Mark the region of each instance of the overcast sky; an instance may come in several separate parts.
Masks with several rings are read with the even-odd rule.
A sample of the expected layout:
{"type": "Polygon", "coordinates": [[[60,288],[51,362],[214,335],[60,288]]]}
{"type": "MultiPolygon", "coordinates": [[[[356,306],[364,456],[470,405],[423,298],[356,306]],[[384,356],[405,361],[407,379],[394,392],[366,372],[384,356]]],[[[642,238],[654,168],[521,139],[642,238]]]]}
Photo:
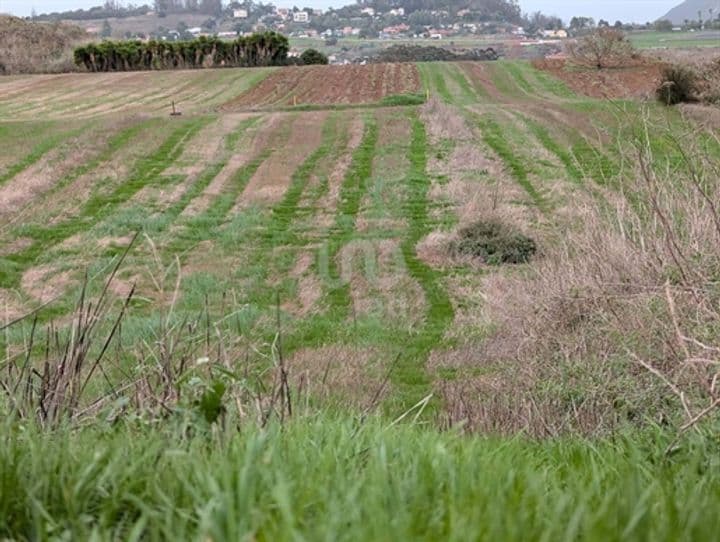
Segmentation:
{"type": "MultiPolygon", "coordinates": [[[[557,14],[566,20],[575,15],[591,16],[596,19],[603,18],[613,22],[618,19],[625,21],[644,22],[654,20],[663,15],[671,8],[681,2],[681,0],[519,0],[523,11],[530,12],[540,10],[548,14],[557,14]]],[[[29,15],[33,7],[39,13],[91,7],[102,4],[102,0],[0,0],[0,12],[7,12],[19,15],[29,15]]],[[[350,3],[342,0],[277,0],[272,3],[282,6],[322,7],[339,6],[350,3]]],[[[134,0],[135,4],[151,3],[151,0],[134,0]]]]}

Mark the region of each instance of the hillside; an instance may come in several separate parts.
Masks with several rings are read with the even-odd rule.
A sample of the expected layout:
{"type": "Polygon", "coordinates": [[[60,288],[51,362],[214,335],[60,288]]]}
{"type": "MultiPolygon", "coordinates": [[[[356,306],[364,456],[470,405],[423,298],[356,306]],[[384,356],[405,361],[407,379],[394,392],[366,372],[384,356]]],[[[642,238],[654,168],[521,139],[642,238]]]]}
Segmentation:
{"type": "Polygon", "coordinates": [[[694,21],[698,21],[698,12],[700,11],[702,15],[702,20],[714,19],[720,15],[720,0],[685,0],[683,3],[670,10],[666,15],[660,18],[662,20],[669,20],[675,24],[680,24],[687,20],[694,21]]]}
{"type": "Polygon", "coordinates": [[[27,73],[68,71],[74,69],[72,61],[72,50],[74,46],[86,39],[87,33],[79,27],[60,23],[38,23],[28,22],[16,17],[0,15],[0,74],[7,73],[27,73]]]}

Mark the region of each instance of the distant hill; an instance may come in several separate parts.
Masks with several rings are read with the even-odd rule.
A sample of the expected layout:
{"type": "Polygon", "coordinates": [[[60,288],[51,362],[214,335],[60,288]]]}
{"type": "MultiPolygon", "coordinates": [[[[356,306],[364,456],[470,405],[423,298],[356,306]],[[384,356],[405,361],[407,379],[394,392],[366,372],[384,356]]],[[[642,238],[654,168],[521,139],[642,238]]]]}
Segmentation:
{"type": "Polygon", "coordinates": [[[698,21],[698,11],[701,12],[703,21],[717,18],[720,13],[720,0],[685,0],[683,3],[670,10],[666,15],[660,18],[660,20],[669,20],[674,24],[682,24],[685,20],[698,21]],[[708,11],[712,9],[712,14],[708,11]]]}
{"type": "Polygon", "coordinates": [[[87,32],[76,26],[59,23],[38,23],[26,21],[16,17],[0,15],[0,74],[9,73],[59,72],[75,69],[72,60],[72,50],[79,43],[88,39],[87,32]]]}

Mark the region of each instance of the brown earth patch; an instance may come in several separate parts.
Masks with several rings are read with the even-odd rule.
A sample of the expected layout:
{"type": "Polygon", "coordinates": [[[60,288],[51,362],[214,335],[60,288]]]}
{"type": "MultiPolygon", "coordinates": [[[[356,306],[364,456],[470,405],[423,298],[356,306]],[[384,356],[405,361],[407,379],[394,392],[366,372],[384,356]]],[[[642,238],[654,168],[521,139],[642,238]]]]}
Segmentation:
{"type": "Polygon", "coordinates": [[[7,324],[21,317],[27,313],[18,294],[8,289],[0,288],[0,324],[7,324]]]}
{"type": "Polygon", "coordinates": [[[5,256],[22,251],[32,245],[33,242],[31,238],[20,237],[22,238],[17,238],[10,242],[0,247],[0,256],[5,256]]]}
{"type": "Polygon", "coordinates": [[[298,284],[297,289],[297,299],[292,303],[287,304],[284,309],[298,317],[306,316],[312,309],[321,297],[323,292],[323,288],[321,280],[312,271],[312,267],[315,262],[315,252],[304,252],[299,255],[296,261],[294,268],[290,271],[290,277],[297,279],[298,284]]]}
{"type": "Polygon", "coordinates": [[[431,142],[435,144],[444,139],[455,139],[459,140],[470,139],[473,134],[465,119],[458,111],[455,107],[448,105],[436,98],[432,98],[421,107],[421,117],[431,138],[431,142]]]}
{"type": "Polygon", "coordinates": [[[117,237],[104,237],[97,240],[97,246],[104,249],[120,247],[124,247],[128,246],[133,239],[134,234],[128,234],[128,235],[117,237]]]}
{"type": "Polygon", "coordinates": [[[649,60],[639,62],[635,65],[621,68],[596,70],[571,67],[565,59],[543,59],[532,62],[534,67],[547,72],[561,80],[577,93],[596,98],[609,98],[614,99],[652,96],[661,79],[662,63],[649,60]]]}
{"type": "Polygon", "coordinates": [[[56,267],[49,265],[43,265],[30,268],[24,272],[21,281],[21,287],[27,294],[35,300],[41,303],[47,303],[63,295],[71,286],[74,282],[70,271],[57,272],[56,267]]]}
{"type": "Polygon", "coordinates": [[[275,71],[253,88],[223,105],[221,109],[225,111],[233,111],[274,106],[291,106],[297,104],[323,105],[372,103],[391,95],[418,92],[420,88],[420,80],[416,65],[409,63],[402,64],[378,64],[335,66],[309,66],[284,68],[275,71]]]}
{"type": "Polygon", "coordinates": [[[327,112],[310,112],[298,116],[293,123],[289,139],[284,147],[276,150],[271,157],[260,166],[248,183],[241,197],[241,204],[271,204],[280,200],[287,189],[294,173],[309,155],[321,144],[323,125],[327,116],[327,112]]]}
{"type": "Polygon", "coordinates": [[[495,101],[503,102],[507,101],[508,97],[499,91],[492,79],[492,75],[489,73],[488,64],[480,62],[459,62],[458,65],[468,78],[468,79],[474,86],[479,87],[480,92],[484,91],[495,101]]]}

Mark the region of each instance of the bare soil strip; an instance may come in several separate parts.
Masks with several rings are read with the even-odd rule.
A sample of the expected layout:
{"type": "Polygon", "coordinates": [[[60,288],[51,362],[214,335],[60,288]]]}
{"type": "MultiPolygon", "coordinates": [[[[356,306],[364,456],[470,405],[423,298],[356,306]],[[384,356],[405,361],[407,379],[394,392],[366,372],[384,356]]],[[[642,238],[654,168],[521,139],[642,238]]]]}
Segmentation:
{"type": "Polygon", "coordinates": [[[293,174],[298,167],[321,143],[323,125],[327,116],[327,112],[314,112],[303,114],[297,117],[292,126],[289,139],[285,147],[277,150],[270,159],[265,161],[258,169],[251,179],[241,197],[241,205],[256,204],[271,204],[279,201],[287,188],[293,174]]]}
{"type": "Polygon", "coordinates": [[[232,154],[221,171],[210,183],[200,196],[192,201],[183,212],[183,216],[188,217],[196,216],[208,209],[214,199],[223,193],[227,185],[238,170],[259,156],[276,139],[290,118],[285,115],[279,114],[273,114],[262,120],[257,128],[247,137],[241,138],[236,148],[232,150],[232,154]]]}

